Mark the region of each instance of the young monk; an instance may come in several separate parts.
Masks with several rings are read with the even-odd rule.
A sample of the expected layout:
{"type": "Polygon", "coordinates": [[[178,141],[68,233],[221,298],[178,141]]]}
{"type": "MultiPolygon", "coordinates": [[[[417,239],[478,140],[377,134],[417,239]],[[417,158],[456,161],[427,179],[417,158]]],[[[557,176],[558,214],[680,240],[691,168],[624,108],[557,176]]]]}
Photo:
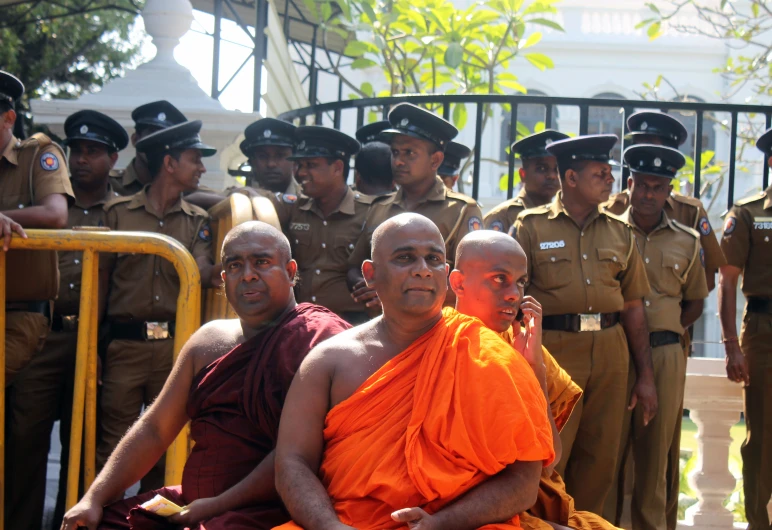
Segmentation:
{"type": "Polygon", "coordinates": [[[282,405],[290,383],[302,359],[316,344],[350,327],[344,321],[321,306],[295,303],[293,288],[297,265],[291,258],[289,242],[283,234],[267,224],[255,221],[236,226],[225,237],[222,258],[226,297],[240,318],[214,321],[203,326],[187,341],[159,397],[124,437],[83,499],[66,514],[61,528],[168,530],[184,528],[203,530],[225,530],[267,529],[290,519],[274,490],[274,450],[282,405]],[[181,486],[164,488],[110,504],[152,467],[190,418],[194,446],[184,468],[181,486]],[[184,507],[182,512],[166,519],[137,507],[158,494],[184,507]]]}
{"type": "Polygon", "coordinates": [[[289,392],[281,421],[276,460],[277,488],[295,522],[280,528],[375,530],[386,528],[457,529],[518,529],[518,515],[535,502],[541,468],[553,460],[552,438],[543,394],[527,362],[482,322],[442,306],[446,295],[448,270],[442,236],[431,220],[416,214],[400,214],[386,221],[374,231],[372,260],[365,261],[361,270],[368,285],[375,289],[384,307],[382,316],[342,334],[312,351],[301,366],[289,392]]]}
{"type": "MultiPolygon", "coordinates": [[[[541,344],[541,306],[534,298],[523,295],[527,277],[527,259],[519,243],[508,235],[492,231],[477,231],[466,235],[459,244],[456,254],[456,268],[450,274],[450,284],[456,295],[456,309],[461,313],[479,318],[488,327],[498,333],[525,357],[539,380],[548,402],[555,429],[562,429],[583,392],[541,344]],[[515,318],[522,310],[523,326],[515,318]]],[[[611,530],[614,526],[592,512],[575,511],[573,498],[567,494],[561,476],[549,466],[542,470],[537,503],[526,512],[520,514],[520,524],[525,529],[564,529],[568,527],[579,530],[611,530]]],[[[560,438],[553,432],[556,455],[560,453],[560,438]]]]}

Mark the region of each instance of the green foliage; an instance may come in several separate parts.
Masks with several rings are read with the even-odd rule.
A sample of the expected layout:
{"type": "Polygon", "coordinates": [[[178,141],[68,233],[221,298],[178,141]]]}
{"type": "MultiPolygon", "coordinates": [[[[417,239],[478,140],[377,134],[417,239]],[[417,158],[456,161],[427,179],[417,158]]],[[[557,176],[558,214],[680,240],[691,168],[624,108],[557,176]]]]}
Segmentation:
{"type": "Polygon", "coordinates": [[[129,43],[130,32],[135,20],[137,10],[144,2],[117,0],[110,2],[111,7],[98,8],[103,2],[84,2],[80,0],[61,0],[55,3],[38,2],[33,6],[25,4],[0,8],[0,69],[10,71],[25,83],[27,99],[43,97],[70,99],[99,88],[114,78],[122,75],[126,67],[134,65],[140,45],[129,43]],[[72,13],[77,10],[85,10],[77,14],[72,13]]]}
{"type": "Polygon", "coordinates": [[[730,97],[742,87],[750,86],[754,93],[762,97],[772,96],[772,62],[770,58],[771,49],[769,39],[769,32],[772,28],[772,8],[767,0],[750,0],[746,2],[734,2],[722,0],[719,6],[708,0],[658,0],[657,4],[647,3],[652,16],[638,23],[637,28],[646,28],[647,34],[652,41],[663,35],[667,29],[682,33],[701,36],[726,41],[734,50],[739,50],[739,54],[734,57],[728,57],[724,66],[715,70],[729,81],[730,91],[725,96],[730,97]],[[691,19],[695,22],[683,22],[691,19]],[[686,13],[687,17],[679,16],[686,13]]]}

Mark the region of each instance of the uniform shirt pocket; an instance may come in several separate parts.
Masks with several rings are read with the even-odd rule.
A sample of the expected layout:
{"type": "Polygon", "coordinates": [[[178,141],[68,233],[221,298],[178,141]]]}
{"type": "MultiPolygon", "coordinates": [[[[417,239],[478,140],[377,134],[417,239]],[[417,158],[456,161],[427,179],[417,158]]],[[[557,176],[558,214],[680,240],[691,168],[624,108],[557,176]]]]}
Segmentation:
{"type": "Polygon", "coordinates": [[[656,289],[662,294],[672,297],[680,297],[686,278],[685,272],[688,266],[687,260],[682,257],[670,254],[663,254],[662,259],[662,272],[657,282],[657,278],[649,278],[656,289]]]}
{"type": "Polygon", "coordinates": [[[572,277],[572,266],[570,253],[568,249],[552,249],[537,252],[535,256],[535,263],[533,284],[542,290],[549,290],[558,289],[566,286],[571,283],[572,277]]]}
{"type": "Polygon", "coordinates": [[[335,235],[333,241],[333,251],[335,255],[336,266],[340,262],[340,270],[348,270],[348,261],[356,245],[357,240],[356,237],[349,237],[342,235],[335,235]]]}
{"type": "Polygon", "coordinates": [[[598,266],[597,270],[599,275],[597,279],[601,284],[612,287],[619,287],[619,276],[627,267],[627,253],[622,253],[619,249],[607,248],[597,248],[598,266]]]}

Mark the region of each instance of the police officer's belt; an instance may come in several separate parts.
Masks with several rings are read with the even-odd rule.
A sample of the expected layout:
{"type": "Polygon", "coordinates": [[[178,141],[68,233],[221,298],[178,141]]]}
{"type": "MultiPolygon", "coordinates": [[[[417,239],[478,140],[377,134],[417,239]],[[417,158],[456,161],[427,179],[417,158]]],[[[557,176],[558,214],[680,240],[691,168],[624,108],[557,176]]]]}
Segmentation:
{"type": "Polygon", "coordinates": [[[50,314],[50,302],[46,301],[33,301],[29,302],[10,302],[6,303],[6,312],[25,312],[38,313],[48,317],[50,314]]]}
{"type": "Polygon", "coordinates": [[[681,337],[679,334],[671,331],[658,331],[650,333],[650,344],[651,348],[655,348],[661,346],[680,343],[681,337]]]}
{"type": "Polygon", "coordinates": [[[112,339],[121,340],[160,340],[173,338],[175,330],[175,321],[163,322],[155,321],[151,322],[129,321],[127,322],[113,321],[110,324],[110,335],[112,339]]]}
{"type": "Polygon", "coordinates": [[[747,297],[747,312],[772,314],[772,298],[756,297],[747,297]]]}
{"type": "Polygon", "coordinates": [[[52,317],[51,330],[55,332],[74,332],[78,330],[78,315],[66,315],[54,314],[52,317]]]}
{"type": "Polygon", "coordinates": [[[552,315],[544,316],[542,322],[542,328],[546,330],[559,331],[579,332],[588,331],[597,331],[611,327],[617,324],[620,319],[620,312],[613,313],[575,314],[552,315]]]}

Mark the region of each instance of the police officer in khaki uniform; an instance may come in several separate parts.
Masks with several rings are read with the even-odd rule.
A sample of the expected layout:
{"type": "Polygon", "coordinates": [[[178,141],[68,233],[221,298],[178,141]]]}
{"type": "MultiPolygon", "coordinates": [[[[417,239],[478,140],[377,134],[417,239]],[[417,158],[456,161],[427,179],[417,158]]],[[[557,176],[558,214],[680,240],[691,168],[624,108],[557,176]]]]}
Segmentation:
{"type": "Polygon", "coordinates": [[[372,141],[362,146],[355,159],[355,170],[353,190],[375,197],[385,195],[395,191],[391,165],[391,150],[388,144],[376,141],[372,141]]]}
{"type": "Polygon", "coordinates": [[[454,141],[450,141],[446,148],[444,159],[437,172],[447,188],[453,190],[460,175],[461,162],[471,155],[471,149],[463,144],[454,141]]]}
{"type": "MultiPolygon", "coordinates": [[[[658,399],[658,414],[645,427],[640,409],[634,411],[631,429],[632,452],[635,472],[632,505],[632,524],[634,530],[666,529],[667,471],[670,447],[676,428],[680,428],[687,362],[682,349],[682,335],[701,315],[708,292],[703,265],[704,257],[699,241],[698,232],[668,217],[664,210],[666,202],[672,191],[671,181],[686,161],[678,150],[662,146],[639,144],[626,149],[623,157],[631,172],[628,182],[631,205],[621,217],[633,227],[637,245],[644,261],[651,292],[643,299],[649,328],[655,381],[658,399]]],[[[628,439],[623,433],[623,443],[628,439]]],[[[625,427],[630,425],[627,417],[625,427]]]]}
{"type": "Polygon", "coordinates": [[[546,149],[557,159],[563,189],[551,203],[522,212],[515,223],[515,235],[528,257],[529,283],[525,293],[536,298],[543,306],[543,344],[585,392],[562,432],[563,458],[556,468],[564,476],[568,493],[574,497],[577,509],[600,513],[613,479],[626,403],[628,366],[630,354],[639,377],[629,406],[642,407],[645,423],[655,416],[657,402],[643,298],[650,292],[644,269],[630,226],[622,220],[601,210],[598,205],[608,199],[614,179],[611,173],[610,152],[617,140],[613,134],[580,137],[553,142],[546,149]]]}
{"type": "MultiPolygon", "coordinates": [[[[143,406],[149,406],[161,390],[172,366],[175,318],[179,288],[179,278],[172,264],[159,256],[143,254],[118,254],[112,264],[106,320],[109,324],[111,340],[103,363],[100,436],[97,444],[97,466],[101,469],[122,436],[136,420],[143,406]]],[[[149,169],[155,177],[152,183],[133,196],[116,199],[106,206],[106,225],[113,231],[142,231],[159,233],[174,238],[188,249],[198,263],[203,287],[220,285],[220,267],[212,264],[211,232],[206,212],[181,198],[182,192],[195,190],[205,169],[201,159],[215,154],[216,150],[202,143],[199,136],[201,121],[191,121],[167,128],[145,137],[137,143],[137,150],[146,155],[149,169]]],[[[142,481],[140,490],[145,491],[163,486],[163,459],[142,481]]]]}
{"type": "MultiPolygon", "coordinates": [[[[719,310],[727,360],[727,373],[729,380],[744,383],[744,406],[747,434],[741,450],[743,461],[743,482],[745,497],[745,508],[749,530],[768,530],[770,526],[767,505],[772,495],[772,185],[758,195],[736,202],[726,218],[721,244],[727,263],[719,271],[719,310]],[[743,319],[742,334],[738,337],[736,326],[736,295],[738,279],[742,273],[742,291],[747,301],[743,319]]],[[[755,144],[764,154],[767,164],[772,168],[772,129],[768,129],[755,144]]]]}
{"type": "MultiPolygon", "coordinates": [[[[59,517],[53,517],[57,524],[64,513],[73,383],[76,352],[82,266],[80,252],[59,252],[60,288],[54,307],[51,329],[43,349],[19,375],[15,383],[16,409],[18,416],[25,420],[24,438],[18,437],[14,445],[19,452],[11,456],[21,470],[9,484],[15,498],[9,507],[13,512],[13,528],[35,530],[41,527],[45,497],[47,462],[51,432],[55,421],[60,418],[61,468],[59,475],[59,517]]],[[[104,227],[104,204],[118,195],[109,188],[109,173],[118,158],[118,152],[127,146],[129,138],[122,126],[104,114],[90,110],[84,110],[67,117],[64,126],[66,136],[65,143],[69,149],[69,165],[75,200],[69,209],[67,228],[82,226],[104,227]]],[[[103,307],[105,288],[100,290],[99,305],[103,307]]]]}
{"type": "MultiPolygon", "coordinates": [[[[161,100],[141,105],[133,110],[131,116],[135,124],[135,131],[131,136],[131,144],[136,147],[137,143],[146,136],[165,128],[185,122],[187,118],[173,105],[169,101],[161,100]]],[[[132,195],[140,191],[143,187],[151,182],[152,176],[149,172],[145,155],[138,152],[135,157],[131,160],[125,169],[113,170],[111,174],[110,184],[115,191],[121,195],[126,196],[132,195]]]]}
{"type": "Polygon", "coordinates": [[[337,130],[316,126],[301,126],[294,133],[294,153],[288,158],[297,165],[296,175],[304,193],[299,197],[287,194],[279,195],[275,200],[275,205],[283,230],[290,242],[294,258],[298,263],[299,279],[294,289],[297,301],[321,304],[353,324],[358,324],[367,320],[364,304],[353,300],[347,286],[348,260],[360,235],[372,198],[350,188],[346,183],[350,168],[350,157],[358,152],[360,145],[358,141],[337,130]]]}
{"type": "MultiPolygon", "coordinates": [[[[25,444],[36,427],[26,420],[24,413],[26,395],[24,385],[17,378],[20,373],[41,350],[48,332],[51,300],[56,297],[58,289],[57,252],[11,250],[8,254],[5,284],[6,294],[6,385],[5,522],[6,528],[26,528],[15,523],[26,508],[16,511],[17,503],[27,492],[16,484],[29,472],[21,458],[27,448],[25,444]]],[[[37,134],[24,142],[12,135],[16,118],[14,104],[24,93],[24,85],[11,74],[0,71],[0,238],[4,238],[3,251],[8,250],[12,232],[24,236],[24,228],[65,228],[67,221],[67,206],[74,196],[65,167],[65,158],[61,149],[43,134],[37,134]]]]}
{"type": "Polygon", "coordinates": [[[518,171],[523,186],[517,196],[498,205],[485,216],[484,220],[485,228],[502,232],[512,232],[512,228],[519,213],[526,209],[546,204],[551,201],[560,188],[560,182],[556,158],[546,151],[546,146],[555,141],[566,139],[568,135],[550,129],[525,137],[511,145],[511,151],[519,155],[523,166],[518,171]]]}
{"type": "MultiPolygon", "coordinates": [[[[380,133],[389,141],[392,152],[392,170],[395,183],[400,186],[399,191],[375,199],[366,220],[363,232],[350,259],[349,284],[352,288],[355,300],[366,303],[370,308],[379,304],[374,290],[366,286],[361,275],[361,263],[370,258],[372,232],[384,221],[402,212],[412,212],[421,214],[432,220],[438,227],[445,241],[448,256],[455,256],[455,249],[461,238],[469,232],[482,228],[482,213],[476,201],[468,196],[448,190],[436,173],[443,160],[445,147],[459,132],[452,124],[430,112],[408,103],[402,103],[392,109],[388,117],[392,128],[380,133]]],[[[448,304],[453,302],[452,290],[448,289],[448,304]]]]}
{"type": "Polygon", "coordinates": [[[289,158],[293,152],[293,143],[295,126],[288,122],[272,118],[263,118],[249,125],[245,130],[245,138],[240,145],[241,152],[249,159],[251,170],[251,177],[247,183],[249,187],[287,195],[299,196],[301,189],[293,175],[294,169],[294,162],[289,158]]]}

